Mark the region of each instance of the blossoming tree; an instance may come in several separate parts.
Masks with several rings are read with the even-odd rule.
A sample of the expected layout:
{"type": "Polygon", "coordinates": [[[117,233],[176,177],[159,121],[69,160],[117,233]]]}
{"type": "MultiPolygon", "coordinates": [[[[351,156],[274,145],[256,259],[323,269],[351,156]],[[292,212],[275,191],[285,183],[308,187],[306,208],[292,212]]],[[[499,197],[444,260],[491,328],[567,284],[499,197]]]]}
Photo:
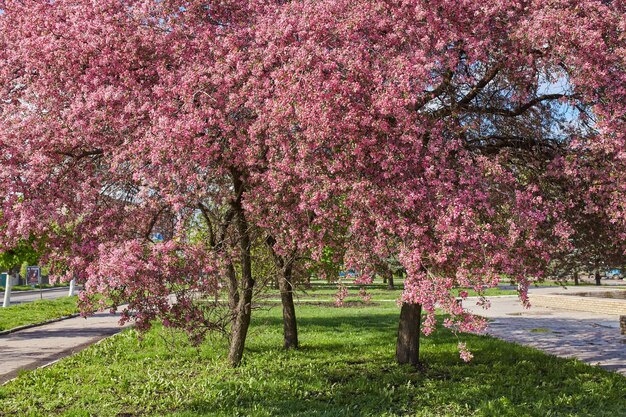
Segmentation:
{"type": "Polygon", "coordinates": [[[0,181],[3,191],[2,243],[7,245],[35,230],[48,237],[49,263],[65,266],[56,274],[76,275],[85,283],[84,302],[88,305],[93,294],[104,293],[116,304],[128,303],[123,319],[133,316],[139,328],[146,328],[157,317],[166,325],[183,327],[199,338],[209,329],[223,330],[224,314],[214,315],[196,301],[228,287],[232,324],[230,362],[239,363],[249,322],[254,281],[250,255],[253,233],[242,205],[247,186],[249,136],[245,133],[254,116],[247,110],[243,84],[249,73],[232,68],[246,61],[246,53],[237,47],[248,40],[248,30],[255,15],[236,2],[206,9],[205,5],[170,2],[8,2],[0,3],[0,44],[2,112],[0,181]],[[203,226],[206,240],[198,241],[189,232],[203,226]]]}
{"type": "Polygon", "coordinates": [[[523,302],[530,278],[541,276],[552,254],[569,249],[576,229],[563,214],[573,206],[571,193],[582,194],[610,219],[620,237],[624,235],[625,120],[624,1],[548,0],[510,2],[341,0],[277,2],[219,1],[1,1],[0,25],[0,175],[3,245],[8,246],[31,234],[47,236],[49,264],[63,265],[68,278],[76,273],[85,284],[85,297],[104,292],[116,303],[128,302],[140,329],[156,318],[201,337],[207,329],[223,329],[223,318],[196,301],[228,288],[232,333],[229,359],[234,365],[240,362],[249,323],[254,282],[251,246],[265,240],[285,274],[295,250],[319,256],[333,244],[364,281],[382,259],[396,258],[407,272],[401,305],[397,358],[401,363],[418,363],[419,322],[425,310],[424,333],[432,332],[437,305],[451,314],[444,324],[462,331],[479,331],[485,323],[465,312],[450,291],[457,286],[480,290],[495,286],[503,274],[519,283],[523,302]],[[555,191],[559,184],[586,175],[585,190],[555,191]]]}
{"type": "MultiPolygon", "coordinates": [[[[408,273],[403,296],[396,358],[401,362],[417,363],[420,310],[426,310],[424,333],[431,332],[435,321],[435,306],[442,307],[452,315],[444,324],[463,331],[480,331],[484,323],[465,312],[450,291],[455,287],[470,287],[479,291],[496,285],[503,274],[519,283],[521,300],[526,304],[528,280],[542,276],[552,255],[574,250],[577,235],[584,233],[567,213],[581,205],[610,219],[616,237],[624,237],[624,95],[626,91],[624,51],[625,3],[620,1],[523,1],[515,2],[427,1],[293,1],[271,12],[276,16],[256,28],[265,52],[263,69],[271,72],[273,94],[263,111],[269,132],[285,145],[271,148],[276,168],[303,180],[308,187],[301,196],[315,213],[332,196],[342,196],[340,206],[348,212],[349,258],[363,272],[377,260],[396,254],[408,273]]],[[[324,208],[319,215],[334,215],[324,208]]]]}

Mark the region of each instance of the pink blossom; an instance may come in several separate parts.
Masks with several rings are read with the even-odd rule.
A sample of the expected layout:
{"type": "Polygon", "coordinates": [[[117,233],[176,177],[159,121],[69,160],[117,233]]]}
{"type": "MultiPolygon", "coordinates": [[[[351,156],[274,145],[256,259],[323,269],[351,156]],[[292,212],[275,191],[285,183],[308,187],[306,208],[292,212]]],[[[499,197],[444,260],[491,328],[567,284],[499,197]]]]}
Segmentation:
{"type": "Polygon", "coordinates": [[[465,343],[459,342],[457,347],[459,351],[461,359],[465,362],[469,362],[473,359],[473,355],[467,348],[465,343]]]}

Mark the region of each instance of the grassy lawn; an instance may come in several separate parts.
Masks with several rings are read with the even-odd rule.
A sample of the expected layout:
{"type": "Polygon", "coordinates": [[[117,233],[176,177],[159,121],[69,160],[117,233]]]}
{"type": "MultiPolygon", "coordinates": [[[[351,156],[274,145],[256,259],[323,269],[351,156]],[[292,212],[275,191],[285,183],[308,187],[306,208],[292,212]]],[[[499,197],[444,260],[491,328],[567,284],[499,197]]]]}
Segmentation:
{"type": "Polygon", "coordinates": [[[76,304],[76,297],[64,297],[52,300],[39,300],[32,302],[19,304],[4,308],[0,308],[0,331],[11,329],[15,327],[43,322],[49,320],[69,315],[78,311],[76,304]]]}
{"type": "MultiPolygon", "coordinates": [[[[336,283],[316,283],[312,285],[313,289],[299,289],[296,293],[296,299],[321,298],[333,299],[338,291],[336,283]]],[[[401,280],[400,283],[395,285],[395,290],[388,290],[386,284],[378,284],[366,285],[367,293],[379,300],[389,300],[395,302],[401,295],[403,288],[401,280]]],[[[482,293],[486,296],[517,295],[517,290],[494,288],[489,288],[482,293]]],[[[363,286],[351,284],[346,284],[349,294],[349,299],[357,299],[359,290],[363,286]]],[[[279,291],[275,289],[269,289],[265,295],[274,296],[279,296],[279,291]]],[[[468,296],[476,296],[477,294],[474,290],[468,289],[464,289],[468,292],[468,296]]],[[[454,292],[456,297],[462,289],[455,289],[454,292]]]]}
{"type": "MultiPolygon", "coordinates": [[[[69,287],[69,283],[58,283],[53,285],[51,284],[38,284],[33,287],[34,286],[28,285],[15,285],[11,287],[11,291],[29,291],[41,288],[43,289],[56,288],[69,287]]],[[[6,287],[0,286],[0,291],[4,291],[6,287]]]]}
{"type": "Polygon", "coordinates": [[[422,341],[422,357],[427,365],[422,371],[394,364],[395,338],[399,308],[392,302],[381,302],[389,295],[376,295],[371,304],[340,308],[302,304],[298,305],[301,350],[283,352],[280,306],[256,310],[250,331],[243,365],[236,369],[225,368],[226,342],[220,338],[210,339],[196,349],[178,333],[157,326],[140,340],[134,330],[128,330],[47,368],[24,373],[16,380],[0,388],[0,415],[15,416],[230,416],[609,416],[626,416],[626,378],[574,360],[558,359],[535,350],[485,337],[462,335],[476,357],[469,365],[462,362],[456,350],[457,337],[442,328],[422,341]]]}

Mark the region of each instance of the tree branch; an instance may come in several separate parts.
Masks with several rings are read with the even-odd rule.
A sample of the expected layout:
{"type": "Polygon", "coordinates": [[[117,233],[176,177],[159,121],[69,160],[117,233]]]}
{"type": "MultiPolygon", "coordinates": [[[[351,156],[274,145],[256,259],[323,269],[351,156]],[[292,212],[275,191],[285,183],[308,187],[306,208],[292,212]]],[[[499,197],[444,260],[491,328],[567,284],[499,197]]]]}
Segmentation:
{"type": "Polygon", "coordinates": [[[426,92],[423,96],[419,98],[416,102],[408,108],[413,111],[418,111],[422,108],[429,102],[435,98],[439,97],[446,89],[449,86],[454,75],[454,72],[450,70],[446,72],[442,81],[434,90],[426,92]]]}
{"type": "Polygon", "coordinates": [[[101,155],[105,152],[104,151],[100,149],[94,149],[96,150],[89,151],[85,151],[79,154],[75,154],[71,152],[57,151],[53,152],[59,155],[61,155],[73,158],[79,160],[86,157],[93,156],[97,156],[101,155]]]}
{"type": "Polygon", "coordinates": [[[209,230],[209,243],[211,247],[215,247],[216,244],[213,229],[213,225],[210,218],[208,211],[208,209],[202,202],[198,202],[198,206],[204,218],[207,223],[207,226],[209,230]]]}
{"type": "Polygon", "coordinates": [[[500,70],[500,66],[496,64],[492,69],[488,71],[482,79],[459,101],[456,105],[463,106],[469,103],[496,77],[500,70]]]}
{"type": "Polygon", "coordinates": [[[144,236],[146,240],[148,240],[152,242],[152,240],[150,237],[150,235],[159,217],[163,212],[167,206],[163,206],[153,217],[144,236]]]}
{"type": "Polygon", "coordinates": [[[565,97],[570,98],[575,97],[564,94],[548,94],[546,95],[539,96],[520,106],[513,110],[501,108],[469,106],[462,106],[463,109],[469,112],[479,114],[485,114],[498,115],[508,117],[517,117],[538,104],[545,101],[557,100],[565,97]]]}

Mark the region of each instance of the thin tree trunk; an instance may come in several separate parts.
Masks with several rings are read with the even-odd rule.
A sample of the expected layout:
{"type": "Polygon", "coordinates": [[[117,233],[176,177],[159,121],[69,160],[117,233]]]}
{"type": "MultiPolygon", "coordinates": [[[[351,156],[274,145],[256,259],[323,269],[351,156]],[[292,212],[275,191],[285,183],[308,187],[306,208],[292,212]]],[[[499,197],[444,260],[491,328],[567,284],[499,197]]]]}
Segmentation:
{"type": "Polygon", "coordinates": [[[419,361],[419,343],[421,320],[421,304],[413,304],[403,303],[401,309],[398,332],[396,355],[396,359],[399,364],[410,364],[417,367],[419,361]]]}
{"type": "Polygon", "coordinates": [[[596,269],[595,274],[595,282],[597,286],[600,286],[601,284],[601,277],[599,271],[599,269],[596,269]]]}
{"type": "Polygon", "coordinates": [[[574,285],[577,286],[579,285],[579,275],[578,271],[575,271],[574,274],[574,285]]]}
{"type": "Polygon", "coordinates": [[[228,359],[229,363],[234,367],[238,366],[241,362],[243,355],[247,333],[251,319],[251,311],[252,287],[243,290],[237,309],[237,314],[232,327],[232,332],[229,350],[228,359]]]}
{"type": "MultiPolygon", "coordinates": [[[[252,276],[251,253],[251,244],[249,228],[240,199],[239,197],[232,205],[235,213],[239,239],[241,262],[241,293],[237,307],[237,314],[232,327],[232,332],[228,357],[231,366],[237,366],[241,363],[247,334],[251,318],[251,308],[253,289],[255,282],[252,276]]],[[[236,193],[240,196],[243,189],[243,184],[237,175],[234,173],[233,178],[236,193]]]]}
{"type": "Polygon", "coordinates": [[[394,282],[394,278],[393,273],[390,268],[387,271],[388,279],[387,277],[388,287],[386,287],[390,290],[394,290],[395,289],[394,282]]]}
{"type": "Polygon", "coordinates": [[[284,267],[279,275],[279,281],[282,305],[283,309],[284,347],[286,349],[298,348],[298,339],[296,313],[293,298],[292,273],[292,266],[289,264],[284,267]]]}
{"type": "Polygon", "coordinates": [[[297,321],[293,297],[292,272],[293,272],[293,257],[286,258],[276,253],[274,250],[275,239],[269,235],[266,239],[267,246],[274,260],[275,266],[277,272],[276,277],[281,296],[281,300],[283,311],[284,349],[294,349],[298,347],[297,321]]]}
{"type": "Polygon", "coordinates": [[[228,298],[229,308],[234,318],[237,314],[237,307],[239,303],[240,295],[239,297],[238,285],[235,268],[232,263],[229,263],[227,268],[228,282],[228,298]]]}

